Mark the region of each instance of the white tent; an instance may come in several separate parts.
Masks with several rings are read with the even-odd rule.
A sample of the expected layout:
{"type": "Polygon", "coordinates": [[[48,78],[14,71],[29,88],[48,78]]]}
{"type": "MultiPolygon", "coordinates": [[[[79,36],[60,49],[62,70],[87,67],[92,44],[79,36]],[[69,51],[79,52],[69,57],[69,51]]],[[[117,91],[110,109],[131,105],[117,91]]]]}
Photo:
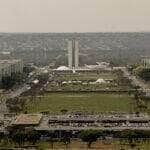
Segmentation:
{"type": "Polygon", "coordinates": [[[99,78],[96,82],[97,83],[108,83],[103,79],[99,78]]]}

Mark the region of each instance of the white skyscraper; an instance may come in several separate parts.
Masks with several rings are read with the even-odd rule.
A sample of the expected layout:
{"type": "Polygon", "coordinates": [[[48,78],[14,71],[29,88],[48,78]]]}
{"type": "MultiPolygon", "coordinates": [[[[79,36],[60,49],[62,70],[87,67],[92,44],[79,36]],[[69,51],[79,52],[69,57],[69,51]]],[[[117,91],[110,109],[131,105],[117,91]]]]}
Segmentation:
{"type": "Polygon", "coordinates": [[[79,42],[77,41],[75,41],[75,69],[79,67],[79,42]]]}
{"type": "Polygon", "coordinates": [[[68,66],[71,70],[72,68],[72,41],[68,41],[68,66]]]}
{"type": "Polygon", "coordinates": [[[79,66],[79,45],[78,41],[74,40],[70,41],[68,41],[68,67],[71,69],[77,69],[79,66]]]}

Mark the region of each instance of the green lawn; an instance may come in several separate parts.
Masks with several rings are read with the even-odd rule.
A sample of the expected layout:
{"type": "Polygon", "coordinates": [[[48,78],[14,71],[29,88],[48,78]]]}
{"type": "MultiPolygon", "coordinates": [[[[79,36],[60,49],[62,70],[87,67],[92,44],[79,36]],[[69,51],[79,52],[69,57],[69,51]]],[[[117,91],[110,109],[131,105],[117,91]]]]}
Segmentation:
{"type": "Polygon", "coordinates": [[[63,109],[67,109],[68,111],[68,113],[73,112],[79,111],[93,112],[106,112],[115,111],[120,112],[118,111],[125,112],[133,112],[135,104],[134,103],[133,97],[129,97],[129,96],[125,94],[121,95],[115,94],[109,94],[89,93],[50,93],[52,94],[47,94],[42,97],[37,97],[36,99],[32,100],[28,97],[28,101],[25,109],[30,113],[35,112],[50,111],[48,112],[59,113],[63,109]]]}
{"type": "Polygon", "coordinates": [[[74,84],[74,83],[63,84],[59,86],[56,84],[52,84],[54,85],[50,84],[50,87],[49,85],[48,90],[55,91],[56,89],[56,92],[59,88],[59,90],[61,89],[63,91],[80,91],[85,90],[86,92],[86,90],[90,91],[103,90],[128,90],[132,89],[128,86],[120,86],[116,85],[116,83],[114,82],[112,83],[105,83],[97,84],[99,83],[95,84],[86,84],[78,83],[74,84]]]}
{"type": "Polygon", "coordinates": [[[81,73],[71,74],[73,73],[55,75],[54,81],[50,83],[47,87],[47,90],[52,91],[59,91],[57,90],[66,91],[79,91],[84,90],[88,91],[104,90],[129,90],[132,88],[130,84],[127,80],[122,77],[122,74],[116,71],[116,72],[111,71],[107,71],[105,72],[95,72],[81,73]],[[101,84],[103,83],[99,83],[95,84],[91,82],[96,82],[99,78],[104,79],[108,79],[112,81],[101,84]],[[80,83],[63,83],[63,81],[83,81],[80,83]]]}
{"type": "Polygon", "coordinates": [[[98,73],[83,73],[73,74],[69,74],[63,75],[56,77],[56,80],[62,81],[77,80],[83,81],[84,79],[84,81],[87,80],[87,81],[90,80],[95,80],[95,81],[100,78],[107,79],[115,79],[117,78],[117,74],[113,72],[109,71],[107,72],[103,72],[96,74],[98,73]]]}

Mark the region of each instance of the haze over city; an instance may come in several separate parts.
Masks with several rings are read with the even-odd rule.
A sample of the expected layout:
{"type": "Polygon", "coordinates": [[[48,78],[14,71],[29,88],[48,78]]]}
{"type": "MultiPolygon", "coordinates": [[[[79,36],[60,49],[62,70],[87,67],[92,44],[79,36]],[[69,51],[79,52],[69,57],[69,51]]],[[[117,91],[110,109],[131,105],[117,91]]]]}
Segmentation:
{"type": "Polygon", "coordinates": [[[128,32],[126,31],[133,32],[150,31],[150,20],[149,18],[150,14],[150,10],[149,8],[150,4],[150,0],[10,0],[0,0],[0,32],[118,32],[116,31],[123,32],[128,32]]]}

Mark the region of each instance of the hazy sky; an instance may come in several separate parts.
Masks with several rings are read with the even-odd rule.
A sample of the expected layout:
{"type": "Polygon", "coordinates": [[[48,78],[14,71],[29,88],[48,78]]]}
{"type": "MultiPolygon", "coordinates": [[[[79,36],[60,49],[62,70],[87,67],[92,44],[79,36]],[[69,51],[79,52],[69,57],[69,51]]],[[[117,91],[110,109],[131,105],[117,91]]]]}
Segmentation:
{"type": "Polygon", "coordinates": [[[0,32],[98,32],[105,31],[103,32],[111,31],[115,32],[116,31],[150,31],[150,0],[0,0],[0,32]]]}

